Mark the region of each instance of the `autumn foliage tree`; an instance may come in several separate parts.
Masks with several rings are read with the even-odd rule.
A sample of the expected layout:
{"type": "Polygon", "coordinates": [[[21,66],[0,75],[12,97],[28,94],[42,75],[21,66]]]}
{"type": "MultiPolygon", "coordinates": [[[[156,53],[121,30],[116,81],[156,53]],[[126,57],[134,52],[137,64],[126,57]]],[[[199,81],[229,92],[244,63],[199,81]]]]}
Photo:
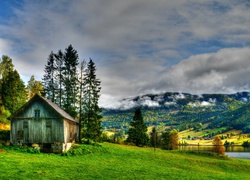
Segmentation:
{"type": "Polygon", "coordinates": [[[215,136],[213,141],[213,145],[212,152],[213,152],[223,155],[225,154],[225,148],[221,139],[217,136],[215,136]]]}
{"type": "Polygon", "coordinates": [[[162,148],[168,150],[172,150],[177,148],[178,144],[178,131],[175,129],[174,129],[170,131],[167,131],[163,133],[161,139],[162,137],[162,148]]]}

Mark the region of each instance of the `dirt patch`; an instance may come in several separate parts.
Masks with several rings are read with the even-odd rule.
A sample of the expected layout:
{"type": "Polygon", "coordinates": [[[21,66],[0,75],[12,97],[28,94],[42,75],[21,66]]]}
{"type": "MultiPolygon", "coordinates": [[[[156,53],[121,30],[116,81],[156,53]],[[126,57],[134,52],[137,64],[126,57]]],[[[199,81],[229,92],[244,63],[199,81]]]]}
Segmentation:
{"type": "Polygon", "coordinates": [[[2,149],[0,149],[0,153],[6,152],[2,149]]]}

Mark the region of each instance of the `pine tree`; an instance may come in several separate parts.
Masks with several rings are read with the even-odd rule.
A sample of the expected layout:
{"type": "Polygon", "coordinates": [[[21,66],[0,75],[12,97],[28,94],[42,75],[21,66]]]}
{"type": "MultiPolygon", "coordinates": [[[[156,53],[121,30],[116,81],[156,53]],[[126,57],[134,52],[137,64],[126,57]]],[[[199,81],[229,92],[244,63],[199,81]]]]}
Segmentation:
{"type": "Polygon", "coordinates": [[[100,140],[101,134],[102,133],[101,128],[101,120],[102,116],[101,114],[102,110],[101,109],[98,105],[98,101],[99,101],[101,87],[100,86],[101,81],[100,80],[96,78],[96,68],[94,63],[91,58],[88,64],[86,71],[84,75],[84,83],[83,104],[83,111],[84,126],[85,124],[84,130],[84,134],[88,141],[91,139],[95,141],[96,141],[100,140]]]}
{"type": "Polygon", "coordinates": [[[147,127],[143,120],[142,113],[141,114],[141,109],[137,108],[133,117],[133,119],[130,123],[131,128],[129,128],[127,141],[130,142],[134,143],[136,146],[145,145],[148,143],[147,127]]]}
{"type": "Polygon", "coordinates": [[[56,71],[55,62],[55,54],[52,52],[51,52],[47,60],[47,65],[45,65],[45,73],[42,80],[43,80],[44,93],[45,93],[46,98],[52,100],[50,101],[55,102],[56,90],[55,72],[56,71]]]}
{"type": "Polygon", "coordinates": [[[79,91],[79,101],[80,99],[79,104],[79,139],[81,144],[82,135],[83,115],[82,117],[83,113],[83,101],[84,103],[83,99],[84,85],[84,73],[86,69],[86,62],[87,61],[83,60],[80,65],[80,70],[79,85],[80,90],[79,91]]]}
{"type": "Polygon", "coordinates": [[[76,117],[77,113],[77,104],[78,96],[77,98],[78,92],[78,80],[77,67],[79,63],[78,60],[78,56],[77,51],[71,46],[73,45],[69,45],[65,50],[64,57],[64,63],[65,67],[63,73],[64,78],[63,79],[64,91],[63,102],[64,100],[63,106],[65,111],[69,113],[71,116],[76,117]]]}
{"type": "Polygon", "coordinates": [[[65,68],[64,65],[64,56],[62,51],[60,49],[57,54],[54,54],[55,60],[55,71],[54,75],[55,79],[55,103],[61,107],[63,107],[62,101],[63,97],[63,81],[64,77],[63,72],[65,68]]]}

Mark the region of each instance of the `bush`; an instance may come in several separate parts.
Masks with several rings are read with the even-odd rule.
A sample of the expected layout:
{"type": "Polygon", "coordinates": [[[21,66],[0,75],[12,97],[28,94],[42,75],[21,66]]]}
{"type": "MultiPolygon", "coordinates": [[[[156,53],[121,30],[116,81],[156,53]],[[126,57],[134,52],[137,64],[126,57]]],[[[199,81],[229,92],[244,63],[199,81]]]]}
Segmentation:
{"type": "Polygon", "coordinates": [[[62,156],[73,156],[84,155],[96,153],[101,152],[106,152],[108,151],[99,144],[97,143],[94,144],[90,145],[84,144],[80,145],[76,145],[71,148],[71,149],[66,152],[62,153],[62,156]]]}
{"type": "Polygon", "coordinates": [[[40,154],[40,150],[36,148],[31,148],[31,147],[27,149],[27,153],[36,154],[40,154]]]}

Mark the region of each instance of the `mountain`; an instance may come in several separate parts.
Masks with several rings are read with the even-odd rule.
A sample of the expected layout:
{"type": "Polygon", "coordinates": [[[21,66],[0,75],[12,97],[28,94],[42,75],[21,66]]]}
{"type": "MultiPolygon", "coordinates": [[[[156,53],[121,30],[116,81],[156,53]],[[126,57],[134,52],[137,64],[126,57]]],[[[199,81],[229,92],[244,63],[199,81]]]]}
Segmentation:
{"type": "Polygon", "coordinates": [[[139,96],[132,98],[126,98],[121,100],[119,106],[112,108],[108,109],[111,110],[127,110],[139,107],[146,107],[151,108],[158,107],[162,107],[181,106],[189,105],[194,106],[205,106],[218,105],[226,102],[227,99],[230,98],[237,101],[242,102],[249,102],[250,100],[250,92],[240,92],[233,94],[207,94],[195,95],[187,93],[171,92],[165,92],[167,93],[155,94],[150,94],[139,96]]]}
{"type": "Polygon", "coordinates": [[[198,95],[186,93],[172,92],[165,92],[167,93],[155,94],[148,94],[131,98],[122,99],[119,106],[109,109],[103,109],[103,126],[107,128],[127,128],[136,108],[141,108],[143,113],[144,119],[147,125],[158,125],[163,123],[167,126],[173,126],[181,130],[189,128],[199,129],[200,128],[206,128],[201,124],[206,124],[207,128],[211,128],[228,126],[228,128],[234,128],[247,129],[248,125],[248,116],[250,120],[250,112],[248,112],[250,99],[250,92],[240,92],[232,94],[204,94],[198,95]]]}

